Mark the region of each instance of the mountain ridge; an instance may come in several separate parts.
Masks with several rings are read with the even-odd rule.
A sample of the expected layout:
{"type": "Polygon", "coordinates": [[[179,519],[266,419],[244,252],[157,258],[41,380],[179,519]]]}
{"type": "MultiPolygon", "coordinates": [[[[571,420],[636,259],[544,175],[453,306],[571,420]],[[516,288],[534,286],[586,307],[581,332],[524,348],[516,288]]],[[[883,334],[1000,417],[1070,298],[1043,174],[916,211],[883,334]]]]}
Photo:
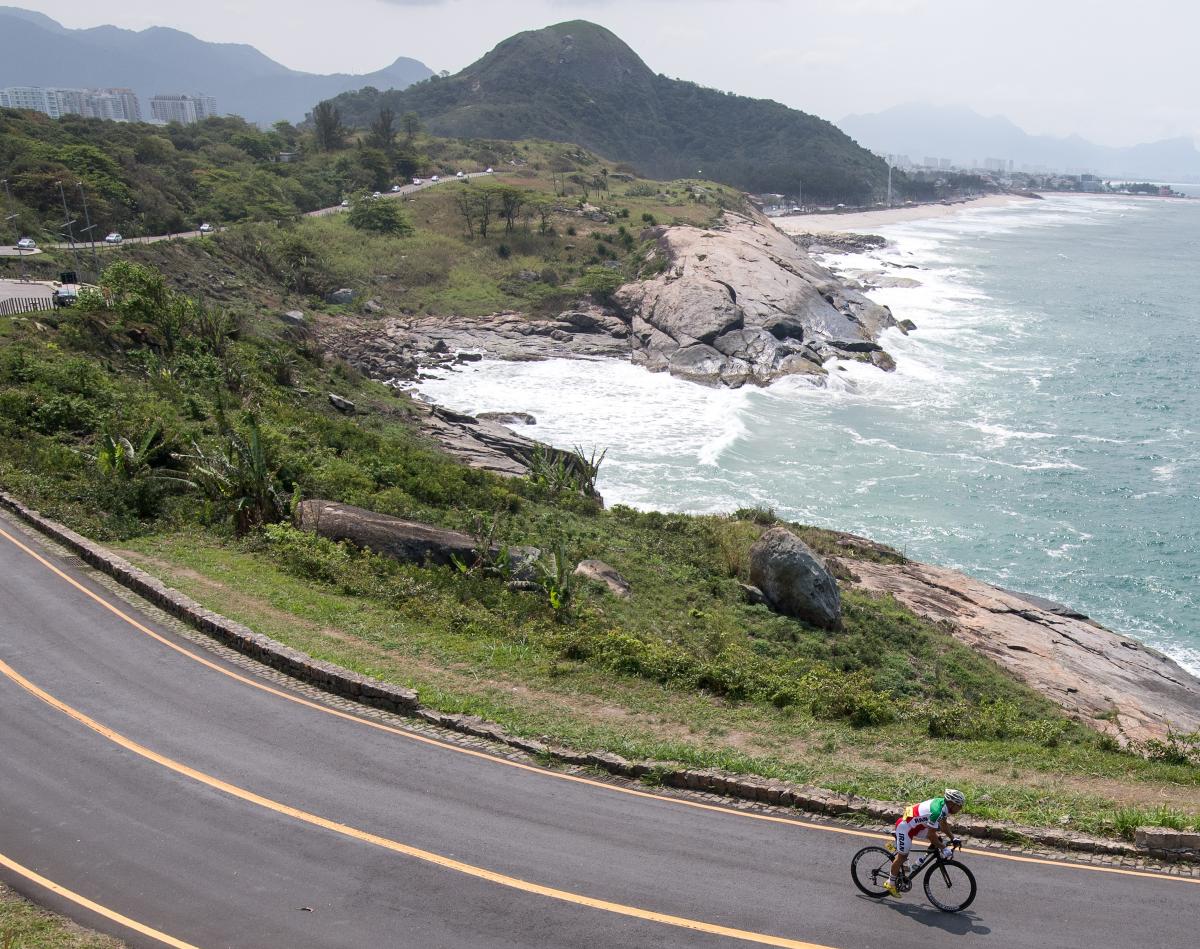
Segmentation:
{"type": "Polygon", "coordinates": [[[602,27],[581,19],[512,35],[454,76],[431,78],[402,91],[345,93],[333,99],[347,124],[364,128],[384,106],[399,114],[415,111],[430,131],[440,135],[514,140],[536,138],[574,143],[632,166],[652,178],[706,177],[752,191],[776,191],[838,201],[864,201],[886,188],[886,165],[828,121],[772,101],[733,95],[656,73],[619,37],[602,27]]]}
{"type": "Polygon", "coordinates": [[[142,99],[143,117],[149,118],[151,96],[162,93],[204,93],[215,96],[220,112],[240,115],[258,123],[302,120],[315,102],[346,90],[370,86],[404,86],[432,75],[432,70],[415,59],[401,57],[380,70],[361,75],[339,73],[325,75],[292,70],[245,43],[210,43],[171,27],[151,27],[138,32],[108,25],[79,30],[67,28],[42,14],[13,7],[0,7],[0,86],[19,85],[70,87],[130,87],[142,99]]]}

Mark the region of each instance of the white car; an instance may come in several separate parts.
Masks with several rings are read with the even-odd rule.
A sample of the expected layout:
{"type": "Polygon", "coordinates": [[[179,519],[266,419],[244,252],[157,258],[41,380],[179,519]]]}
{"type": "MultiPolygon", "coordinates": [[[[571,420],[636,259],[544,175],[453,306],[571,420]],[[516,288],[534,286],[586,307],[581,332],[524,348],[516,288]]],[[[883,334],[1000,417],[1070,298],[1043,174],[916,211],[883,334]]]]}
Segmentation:
{"type": "Polygon", "coordinates": [[[423,183],[421,178],[417,177],[412,177],[412,184],[418,186],[423,183]]]}
{"type": "Polygon", "coordinates": [[[374,191],[372,195],[373,198],[377,198],[381,197],[381,192],[378,191],[374,191]]]}
{"type": "Polygon", "coordinates": [[[433,175],[430,180],[432,182],[438,182],[440,179],[438,175],[433,175]]]}
{"type": "Polygon", "coordinates": [[[37,247],[36,243],[32,238],[25,237],[18,240],[16,247],[22,250],[33,250],[37,247]]]}
{"type": "Polygon", "coordinates": [[[493,172],[493,168],[491,167],[486,168],[486,169],[484,173],[487,174],[492,174],[493,172]]]}
{"type": "Polygon", "coordinates": [[[464,173],[462,171],[458,171],[456,174],[456,178],[460,179],[465,177],[464,173]]]}
{"type": "Polygon", "coordinates": [[[214,229],[212,225],[208,223],[202,223],[198,229],[200,234],[205,234],[212,233],[214,229]]]}
{"type": "Polygon", "coordinates": [[[398,193],[401,189],[400,185],[396,184],[392,186],[391,191],[393,193],[398,193]]]}
{"type": "Polygon", "coordinates": [[[123,238],[122,235],[116,232],[111,232],[104,239],[105,242],[109,244],[119,244],[123,242],[123,238]]]}

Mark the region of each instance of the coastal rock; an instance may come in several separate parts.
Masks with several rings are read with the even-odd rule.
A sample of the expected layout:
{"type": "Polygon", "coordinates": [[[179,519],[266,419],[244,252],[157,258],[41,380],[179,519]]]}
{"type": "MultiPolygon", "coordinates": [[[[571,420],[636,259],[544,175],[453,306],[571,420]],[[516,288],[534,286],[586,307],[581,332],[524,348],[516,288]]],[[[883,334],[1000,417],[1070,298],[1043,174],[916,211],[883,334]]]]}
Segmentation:
{"type": "Polygon", "coordinates": [[[855,559],[853,566],[859,588],[877,595],[890,595],[928,621],[944,624],[958,640],[999,664],[1019,679],[1091,726],[1123,740],[1165,739],[1169,728],[1182,734],[1200,730],[1200,681],[1167,657],[1149,647],[1108,630],[1080,614],[1036,597],[1009,592],[948,569],[918,563],[886,564],[855,559]]]}
{"type": "Polygon", "coordinates": [[[719,225],[708,229],[681,226],[650,229],[657,241],[653,254],[665,257],[670,266],[656,278],[624,285],[614,297],[631,322],[634,363],[699,382],[737,387],[748,382],[761,385],[794,373],[824,374],[821,363],[855,345],[855,352],[874,352],[880,331],[896,324],[889,310],[876,304],[812,261],[793,241],[766,222],[726,211],[719,225]],[[800,341],[809,347],[807,357],[796,349],[800,341]]]}
{"type": "Polygon", "coordinates": [[[822,559],[785,527],[773,527],[766,531],[752,546],[749,553],[751,582],[760,589],[774,608],[784,614],[797,617],[824,629],[835,630],[841,627],[841,603],[836,581],[822,559]]]}
{"type": "Polygon", "coordinates": [[[578,564],[573,572],[575,576],[579,576],[603,584],[618,598],[627,599],[632,595],[630,583],[614,568],[600,560],[585,560],[578,564]]]}
{"type": "Polygon", "coordinates": [[[334,393],[328,393],[328,400],[333,407],[344,414],[355,414],[356,406],[354,402],[334,393]]]}
{"type": "Polygon", "coordinates": [[[304,327],[308,324],[304,313],[299,310],[290,310],[279,315],[280,320],[290,326],[297,327],[304,327]]]}
{"type": "Polygon", "coordinates": [[[536,419],[532,414],[521,412],[481,412],[474,417],[478,420],[495,422],[506,425],[536,425],[536,419]]]}

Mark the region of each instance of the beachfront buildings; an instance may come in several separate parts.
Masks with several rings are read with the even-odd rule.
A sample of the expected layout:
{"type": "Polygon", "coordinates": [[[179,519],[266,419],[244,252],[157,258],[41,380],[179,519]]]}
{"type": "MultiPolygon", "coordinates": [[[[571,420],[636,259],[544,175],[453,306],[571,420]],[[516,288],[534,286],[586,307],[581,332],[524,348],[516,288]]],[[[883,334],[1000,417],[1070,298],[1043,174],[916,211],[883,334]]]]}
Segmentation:
{"type": "Polygon", "coordinates": [[[68,114],[125,122],[138,122],[142,120],[139,99],[131,88],[81,89],[19,86],[0,88],[0,107],[38,111],[55,119],[68,114]]]}
{"type": "Polygon", "coordinates": [[[183,95],[155,95],[150,102],[154,120],[165,123],[174,122],[189,124],[218,115],[215,97],[204,95],[183,95]]]}

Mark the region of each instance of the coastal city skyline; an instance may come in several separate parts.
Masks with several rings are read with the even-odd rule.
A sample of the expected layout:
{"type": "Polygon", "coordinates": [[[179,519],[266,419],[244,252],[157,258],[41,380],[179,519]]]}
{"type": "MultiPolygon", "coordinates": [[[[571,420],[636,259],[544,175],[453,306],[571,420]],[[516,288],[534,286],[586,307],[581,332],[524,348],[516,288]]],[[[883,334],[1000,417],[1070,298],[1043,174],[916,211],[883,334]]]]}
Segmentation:
{"type": "Polygon", "coordinates": [[[226,2],[204,5],[130,0],[119,7],[95,7],[80,0],[32,0],[24,5],[76,29],[109,24],[128,29],[164,26],[186,31],[206,41],[250,44],[290,68],[317,73],[370,73],[402,55],[419,59],[436,71],[456,72],[514,33],[580,17],[600,24],[623,37],[656,71],[743,95],[773,99],[834,121],[852,113],[871,112],[914,101],[966,105],[986,115],[1002,114],[1032,134],[1062,136],[1077,134],[1105,146],[1125,146],[1167,138],[1200,136],[1200,107],[1189,94],[1185,76],[1189,39],[1200,27],[1200,12],[1161,0],[1140,4],[1134,24],[1119,4],[1067,2],[1050,6],[1019,0],[999,7],[934,0],[853,0],[828,10],[824,4],[750,0],[732,17],[722,5],[702,0],[687,9],[673,0],[517,0],[501,7],[464,0],[348,0],[338,7],[342,22],[355,28],[332,31],[318,8],[267,0],[248,7],[226,2]]]}

